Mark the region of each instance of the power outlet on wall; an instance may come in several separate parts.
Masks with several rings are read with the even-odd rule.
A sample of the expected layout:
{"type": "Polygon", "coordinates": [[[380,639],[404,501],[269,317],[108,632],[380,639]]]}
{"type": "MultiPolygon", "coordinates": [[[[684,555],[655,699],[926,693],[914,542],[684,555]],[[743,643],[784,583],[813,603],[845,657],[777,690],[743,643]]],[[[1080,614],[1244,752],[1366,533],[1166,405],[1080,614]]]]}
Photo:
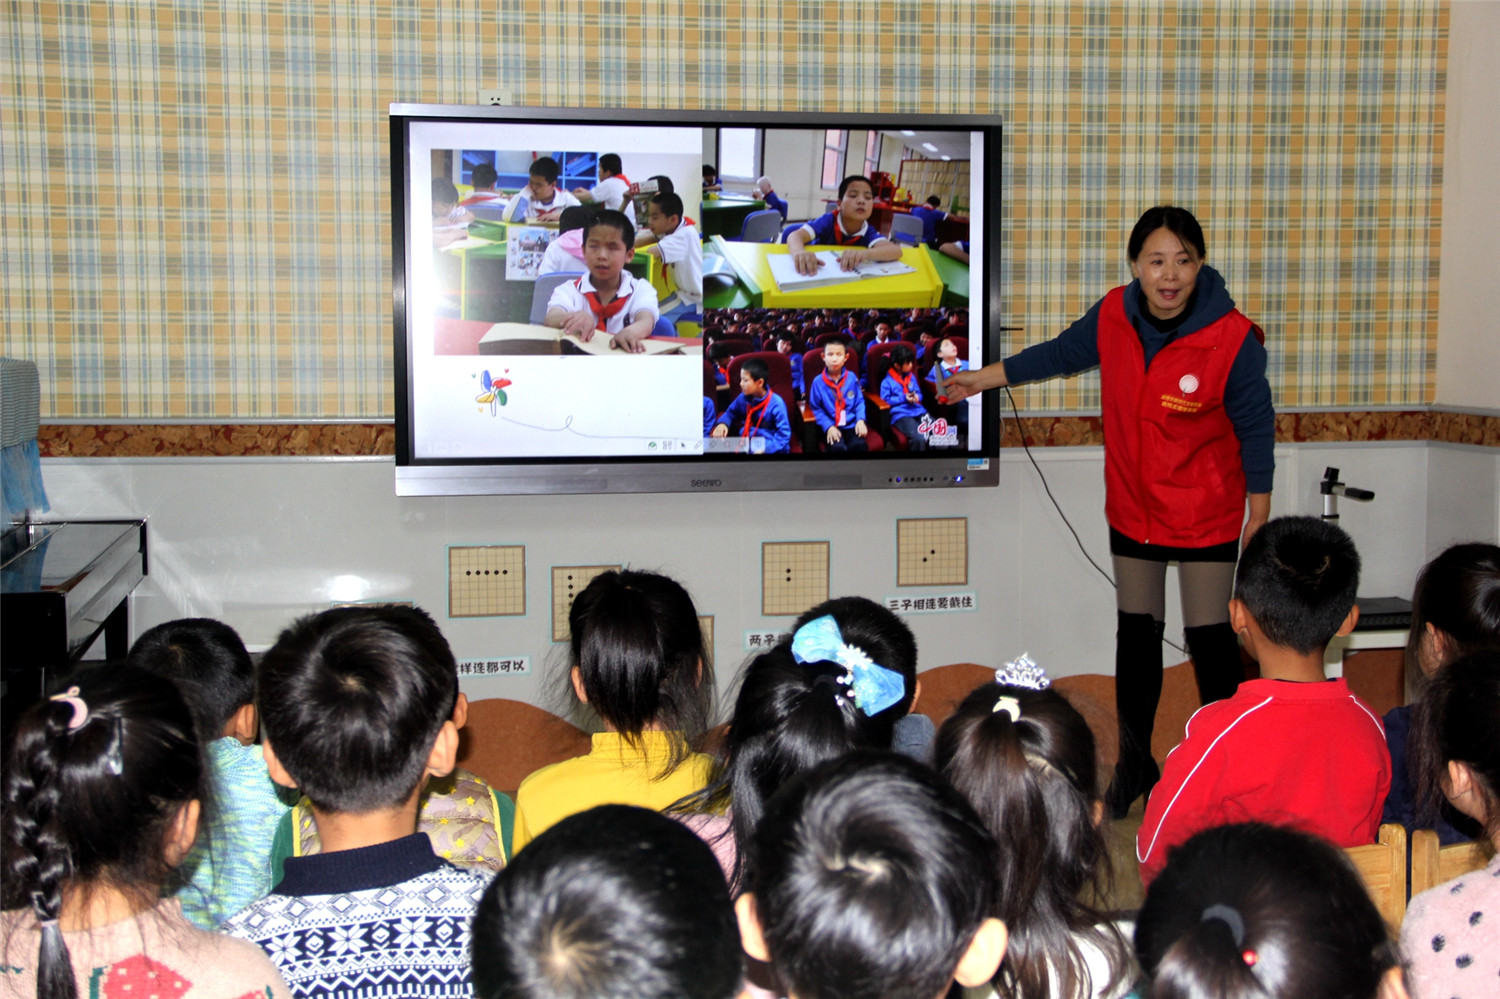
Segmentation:
{"type": "Polygon", "coordinates": [[[620,569],[621,565],[596,565],[592,566],[552,566],[551,606],[552,610],[552,641],[557,642],[567,642],[570,636],[568,621],[573,601],[593,578],[607,571],[620,569]]]}
{"type": "Polygon", "coordinates": [[[513,91],[509,88],[490,88],[479,90],[479,104],[493,106],[509,106],[514,104],[514,98],[513,91]]]}

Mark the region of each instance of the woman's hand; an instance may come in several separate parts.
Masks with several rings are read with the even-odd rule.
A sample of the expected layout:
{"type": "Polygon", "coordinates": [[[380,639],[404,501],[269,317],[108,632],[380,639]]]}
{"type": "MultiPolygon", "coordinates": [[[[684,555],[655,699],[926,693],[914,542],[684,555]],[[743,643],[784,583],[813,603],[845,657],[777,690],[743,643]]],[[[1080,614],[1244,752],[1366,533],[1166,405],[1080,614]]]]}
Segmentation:
{"type": "Polygon", "coordinates": [[[1249,508],[1249,515],[1242,532],[1241,545],[1242,553],[1252,536],[1269,520],[1271,493],[1248,494],[1249,508]]]}

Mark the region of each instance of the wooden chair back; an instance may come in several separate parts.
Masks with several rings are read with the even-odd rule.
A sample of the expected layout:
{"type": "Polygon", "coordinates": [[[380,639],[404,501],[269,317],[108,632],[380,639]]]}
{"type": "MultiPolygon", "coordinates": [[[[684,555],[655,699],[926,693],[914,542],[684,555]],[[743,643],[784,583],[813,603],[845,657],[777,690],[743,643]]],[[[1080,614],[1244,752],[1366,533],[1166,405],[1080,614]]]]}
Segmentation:
{"type": "Polygon", "coordinates": [[[1381,824],[1376,844],[1344,848],[1364,882],[1367,892],[1394,935],[1398,932],[1406,910],[1407,894],[1407,836],[1405,828],[1398,824],[1381,824]]]}
{"type": "Polygon", "coordinates": [[[1436,832],[1430,829],[1419,829],[1412,833],[1411,878],[1411,896],[1457,878],[1464,873],[1485,867],[1492,855],[1485,840],[1478,840],[1441,847],[1436,832]]]}

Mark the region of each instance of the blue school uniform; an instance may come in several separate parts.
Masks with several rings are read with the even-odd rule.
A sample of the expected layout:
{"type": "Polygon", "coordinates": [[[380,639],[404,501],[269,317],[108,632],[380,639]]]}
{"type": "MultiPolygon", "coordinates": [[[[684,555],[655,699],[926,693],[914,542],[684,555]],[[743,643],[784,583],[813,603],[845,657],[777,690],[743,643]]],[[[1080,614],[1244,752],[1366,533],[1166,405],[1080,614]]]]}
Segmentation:
{"type": "Polygon", "coordinates": [[[812,232],[810,245],[831,246],[856,246],[869,247],[887,241],[887,237],[882,235],[866,222],[853,234],[845,234],[838,224],[839,212],[835,211],[818,217],[804,224],[803,230],[812,232]]]}
{"type": "Polygon", "coordinates": [[[774,392],[769,390],[761,400],[752,400],[742,392],[715,423],[727,426],[731,435],[752,438],[762,438],[766,440],[765,453],[789,453],[791,435],[789,418],[785,402],[774,392]]]}
{"type": "Polygon", "coordinates": [[[791,368],[794,391],[799,398],[805,398],[806,392],[803,375],[803,359],[801,353],[794,352],[788,356],[791,368]]]}
{"type": "Polygon", "coordinates": [[[713,426],[716,421],[717,415],[715,401],[706,396],[703,399],[703,411],[704,437],[710,436],[713,426]]]}
{"type": "Polygon", "coordinates": [[[788,213],[788,206],[787,202],[778,196],[773,191],[760,196],[761,200],[765,203],[766,207],[777,211],[785,223],[788,213]]]}
{"type": "MultiPolygon", "coordinates": [[[[888,371],[880,386],[880,396],[890,407],[889,415],[892,422],[909,417],[921,421],[927,414],[921,402],[913,403],[906,399],[908,388],[898,377],[893,369],[888,371]]],[[[910,390],[920,394],[915,371],[907,377],[910,390]]]]}
{"type": "Polygon", "coordinates": [[[935,240],[935,232],[936,222],[947,217],[947,213],[942,210],[925,205],[913,207],[910,211],[911,215],[921,220],[923,224],[923,231],[922,238],[924,243],[932,244],[935,240]]]}
{"type": "Polygon", "coordinates": [[[841,432],[852,429],[856,422],[865,420],[865,401],[857,379],[846,368],[841,371],[838,380],[832,380],[826,370],[813,380],[808,392],[810,404],[820,429],[825,435],[830,428],[837,426],[841,432]]]}
{"type": "Polygon", "coordinates": [[[969,370],[969,364],[965,361],[960,359],[955,362],[954,366],[950,367],[940,362],[934,365],[927,376],[927,380],[936,384],[939,380],[944,380],[961,371],[969,370]]]}

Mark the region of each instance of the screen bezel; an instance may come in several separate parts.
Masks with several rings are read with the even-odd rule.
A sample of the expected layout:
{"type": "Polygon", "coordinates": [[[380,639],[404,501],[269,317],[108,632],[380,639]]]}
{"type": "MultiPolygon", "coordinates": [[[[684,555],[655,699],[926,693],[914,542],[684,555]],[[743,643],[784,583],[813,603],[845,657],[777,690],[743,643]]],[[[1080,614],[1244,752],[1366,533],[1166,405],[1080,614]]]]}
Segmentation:
{"type": "Polygon", "coordinates": [[[390,106],[393,266],[393,327],[395,375],[396,487],[397,495],[466,495],[640,493],[992,486],[998,484],[1000,413],[997,393],[981,394],[982,448],[956,455],[939,451],[836,455],[741,456],[709,453],[667,461],[645,456],[587,457],[420,458],[413,456],[414,415],[411,343],[407,312],[410,287],[408,232],[407,128],[413,122],[461,119],[478,121],[557,122],[619,125],[627,115],[630,124],[714,128],[776,128],[983,131],[985,160],[982,178],[984,262],[981,297],[970,299],[970,339],[981,342],[983,364],[999,358],[1003,122],[998,115],[975,115],[656,110],[440,105],[394,103],[390,106]]]}

